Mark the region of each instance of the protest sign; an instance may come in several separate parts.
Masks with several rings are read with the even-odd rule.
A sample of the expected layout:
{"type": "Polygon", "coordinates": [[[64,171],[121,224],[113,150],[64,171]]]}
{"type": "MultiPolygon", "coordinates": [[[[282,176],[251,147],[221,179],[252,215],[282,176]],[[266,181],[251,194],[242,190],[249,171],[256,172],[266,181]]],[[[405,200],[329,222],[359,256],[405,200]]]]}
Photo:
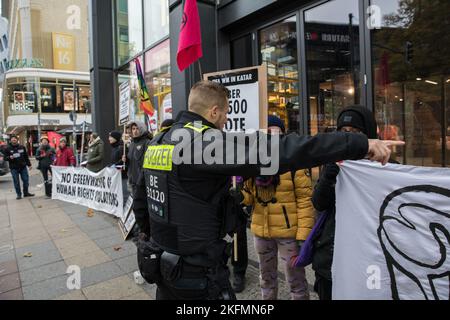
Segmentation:
{"type": "Polygon", "coordinates": [[[226,126],[226,131],[234,132],[263,129],[267,128],[268,107],[267,82],[267,66],[259,66],[248,68],[238,69],[205,74],[204,79],[222,84],[230,90],[229,101],[229,107],[228,120],[226,126]]]}
{"type": "Polygon", "coordinates": [[[119,88],[120,97],[119,100],[119,126],[122,126],[126,124],[130,119],[130,106],[129,108],[130,100],[130,85],[129,81],[126,81],[121,84],[119,88]]]}
{"type": "Polygon", "coordinates": [[[450,169],[414,167],[391,164],[385,167],[365,161],[359,162],[346,162],[342,165],[336,188],[336,224],[335,245],[332,270],[333,280],[333,299],[340,300],[448,300],[450,295],[450,169]]]}
{"type": "Polygon", "coordinates": [[[126,217],[125,221],[119,220],[118,224],[124,238],[124,240],[127,240],[129,237],[133,229],[135,224],[136,224],[136,220],[135,216],[134,211],[131,211],[127,217],[126,217]]]}
{"type": "Polygon", "coordinates": [[[84,206],[96,210],[111,214],[117,217],[121,217],[123,213],[123,200],[121,172],[116,169],[111,168],[107,168],[97,173],[91,172],[85,168],[63,167],[52,167],[52,199],[59,200],[84,206]]]}

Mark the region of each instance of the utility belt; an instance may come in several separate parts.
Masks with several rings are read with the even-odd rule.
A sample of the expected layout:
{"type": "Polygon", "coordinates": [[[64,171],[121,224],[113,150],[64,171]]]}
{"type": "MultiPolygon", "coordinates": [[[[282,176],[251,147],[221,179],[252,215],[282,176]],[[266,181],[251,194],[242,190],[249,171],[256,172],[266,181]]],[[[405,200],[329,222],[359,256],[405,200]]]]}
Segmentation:
{"type": "Polygon", "coordinates": [[[226,264],[231,248],[227,243],[223,248],[222,254],[217,254],[219,247],[215,246],[208,251],[215,252],[216,257],[204,254],[188,256],[184,257],[166,252],[158,248],[150,242],[139,241],[138,245],[138,263],[140,271],[144,279],[151,284],[156,284],[165,288],[181,299],[188,300],[192,299],[197,300],[203,299],[222,300],[235,300],[235,296],[233,291],[229,282],[229,271],[226,264]]]}

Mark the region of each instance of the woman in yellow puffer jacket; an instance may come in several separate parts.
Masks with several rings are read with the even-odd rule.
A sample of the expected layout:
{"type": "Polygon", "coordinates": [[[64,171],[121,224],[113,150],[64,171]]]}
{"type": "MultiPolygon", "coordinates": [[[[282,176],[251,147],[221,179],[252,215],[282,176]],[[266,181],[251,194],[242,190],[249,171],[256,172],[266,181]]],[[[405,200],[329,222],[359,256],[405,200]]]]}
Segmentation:
{"type": "MultiPolygon", "coordinates": [[[[301,242],[305,241],[314,225],[315,217],[313,206],[311,201],[312,193],[312,183],[308,170],[301,170],[294,173],[289,172],[280,176],[264,177],[257,177],[246,182],[243,192],[244,196],[244,205],[253,206],[251,230],[255,238],[255,248],[259,257],[260,267],[260,281],[263,300],[276,300],[278,293],[278,253],[286,265],[286,276],[290,288],[292,300],[309,300],[309,293],[304,268],[290,268],[290,260],[298,254],[301,242]]],[[[284,133],[284,125],[280,119],[270,115],[269,120],[269,130],[273,135],[280,131],[284,133]]]]}

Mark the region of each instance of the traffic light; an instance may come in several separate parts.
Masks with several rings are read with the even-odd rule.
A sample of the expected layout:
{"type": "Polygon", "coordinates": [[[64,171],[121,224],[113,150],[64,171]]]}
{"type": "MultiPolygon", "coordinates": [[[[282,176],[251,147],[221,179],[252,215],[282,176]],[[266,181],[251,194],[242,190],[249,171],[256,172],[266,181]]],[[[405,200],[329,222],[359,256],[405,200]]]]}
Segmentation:
{"type": "Polygon", "coordinates": [[[414,50],[413,43],[409,41],[407,41],[405,45],[405,57],[406,63],[411,64],[414,56],[414,50]]]}

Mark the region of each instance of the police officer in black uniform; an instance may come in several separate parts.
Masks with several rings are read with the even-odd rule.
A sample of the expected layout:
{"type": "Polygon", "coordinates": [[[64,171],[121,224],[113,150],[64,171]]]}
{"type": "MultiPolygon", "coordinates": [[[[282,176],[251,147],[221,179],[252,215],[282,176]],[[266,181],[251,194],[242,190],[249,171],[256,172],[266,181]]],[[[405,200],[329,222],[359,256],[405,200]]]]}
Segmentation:
{"type": "MultiPolygon", "coordinates": [[[[217,151],[210,151],[214,139],[204,137],[214,135],[225,138],[230,136],[222,131],[227,121],[229,92],[224,86],[208,81],[201,81],[192,88],[189,98],[189,111],[181,112],[172,127],[157,135],[147,147],[144,163],[145,192],[138,193],[135,202],[140,203],[147,202],[151,229],[149,241],[138,245],[138,260],[141,273],[148,282],[157,284],[157,300],[186,300],[193,299],[232,300],[236,298],[229,280],[229,272],[227,262],[231,253],[231,246],[223,239],[227,234],[232,235],[238,226],[232,209],[236,204],[235,197],[230,196],[231,176],[241,176],[248,177],[261,175],[262,161],[258,158],[257,164],[250,164],[249,157],[250,151],[255,151],[255,145],[245,140],[246,159],[245,164],[238,163],[236,154],[232,163],[227,163],[227,156],[236,144],[225,144],[222,155],[217,151]],[[202,153],[215,155],[222,161],[208,162],[202,157],[202,153]]],[[[293,134],[281,138],[277,147],[279,151],[279,173],[318,166],[327,163],[350,159],[356,160],[365,158],[386,163],[391,153],[389,146],[397,143],[372,140],[361,134],[345,133],[341,132],[310,137],[293,134]]],[[[271,137],[258,132],[254,135],[266,137],[270,147],[259,145],[256,149],[265,147],[270,150],[271,137]]]]}

